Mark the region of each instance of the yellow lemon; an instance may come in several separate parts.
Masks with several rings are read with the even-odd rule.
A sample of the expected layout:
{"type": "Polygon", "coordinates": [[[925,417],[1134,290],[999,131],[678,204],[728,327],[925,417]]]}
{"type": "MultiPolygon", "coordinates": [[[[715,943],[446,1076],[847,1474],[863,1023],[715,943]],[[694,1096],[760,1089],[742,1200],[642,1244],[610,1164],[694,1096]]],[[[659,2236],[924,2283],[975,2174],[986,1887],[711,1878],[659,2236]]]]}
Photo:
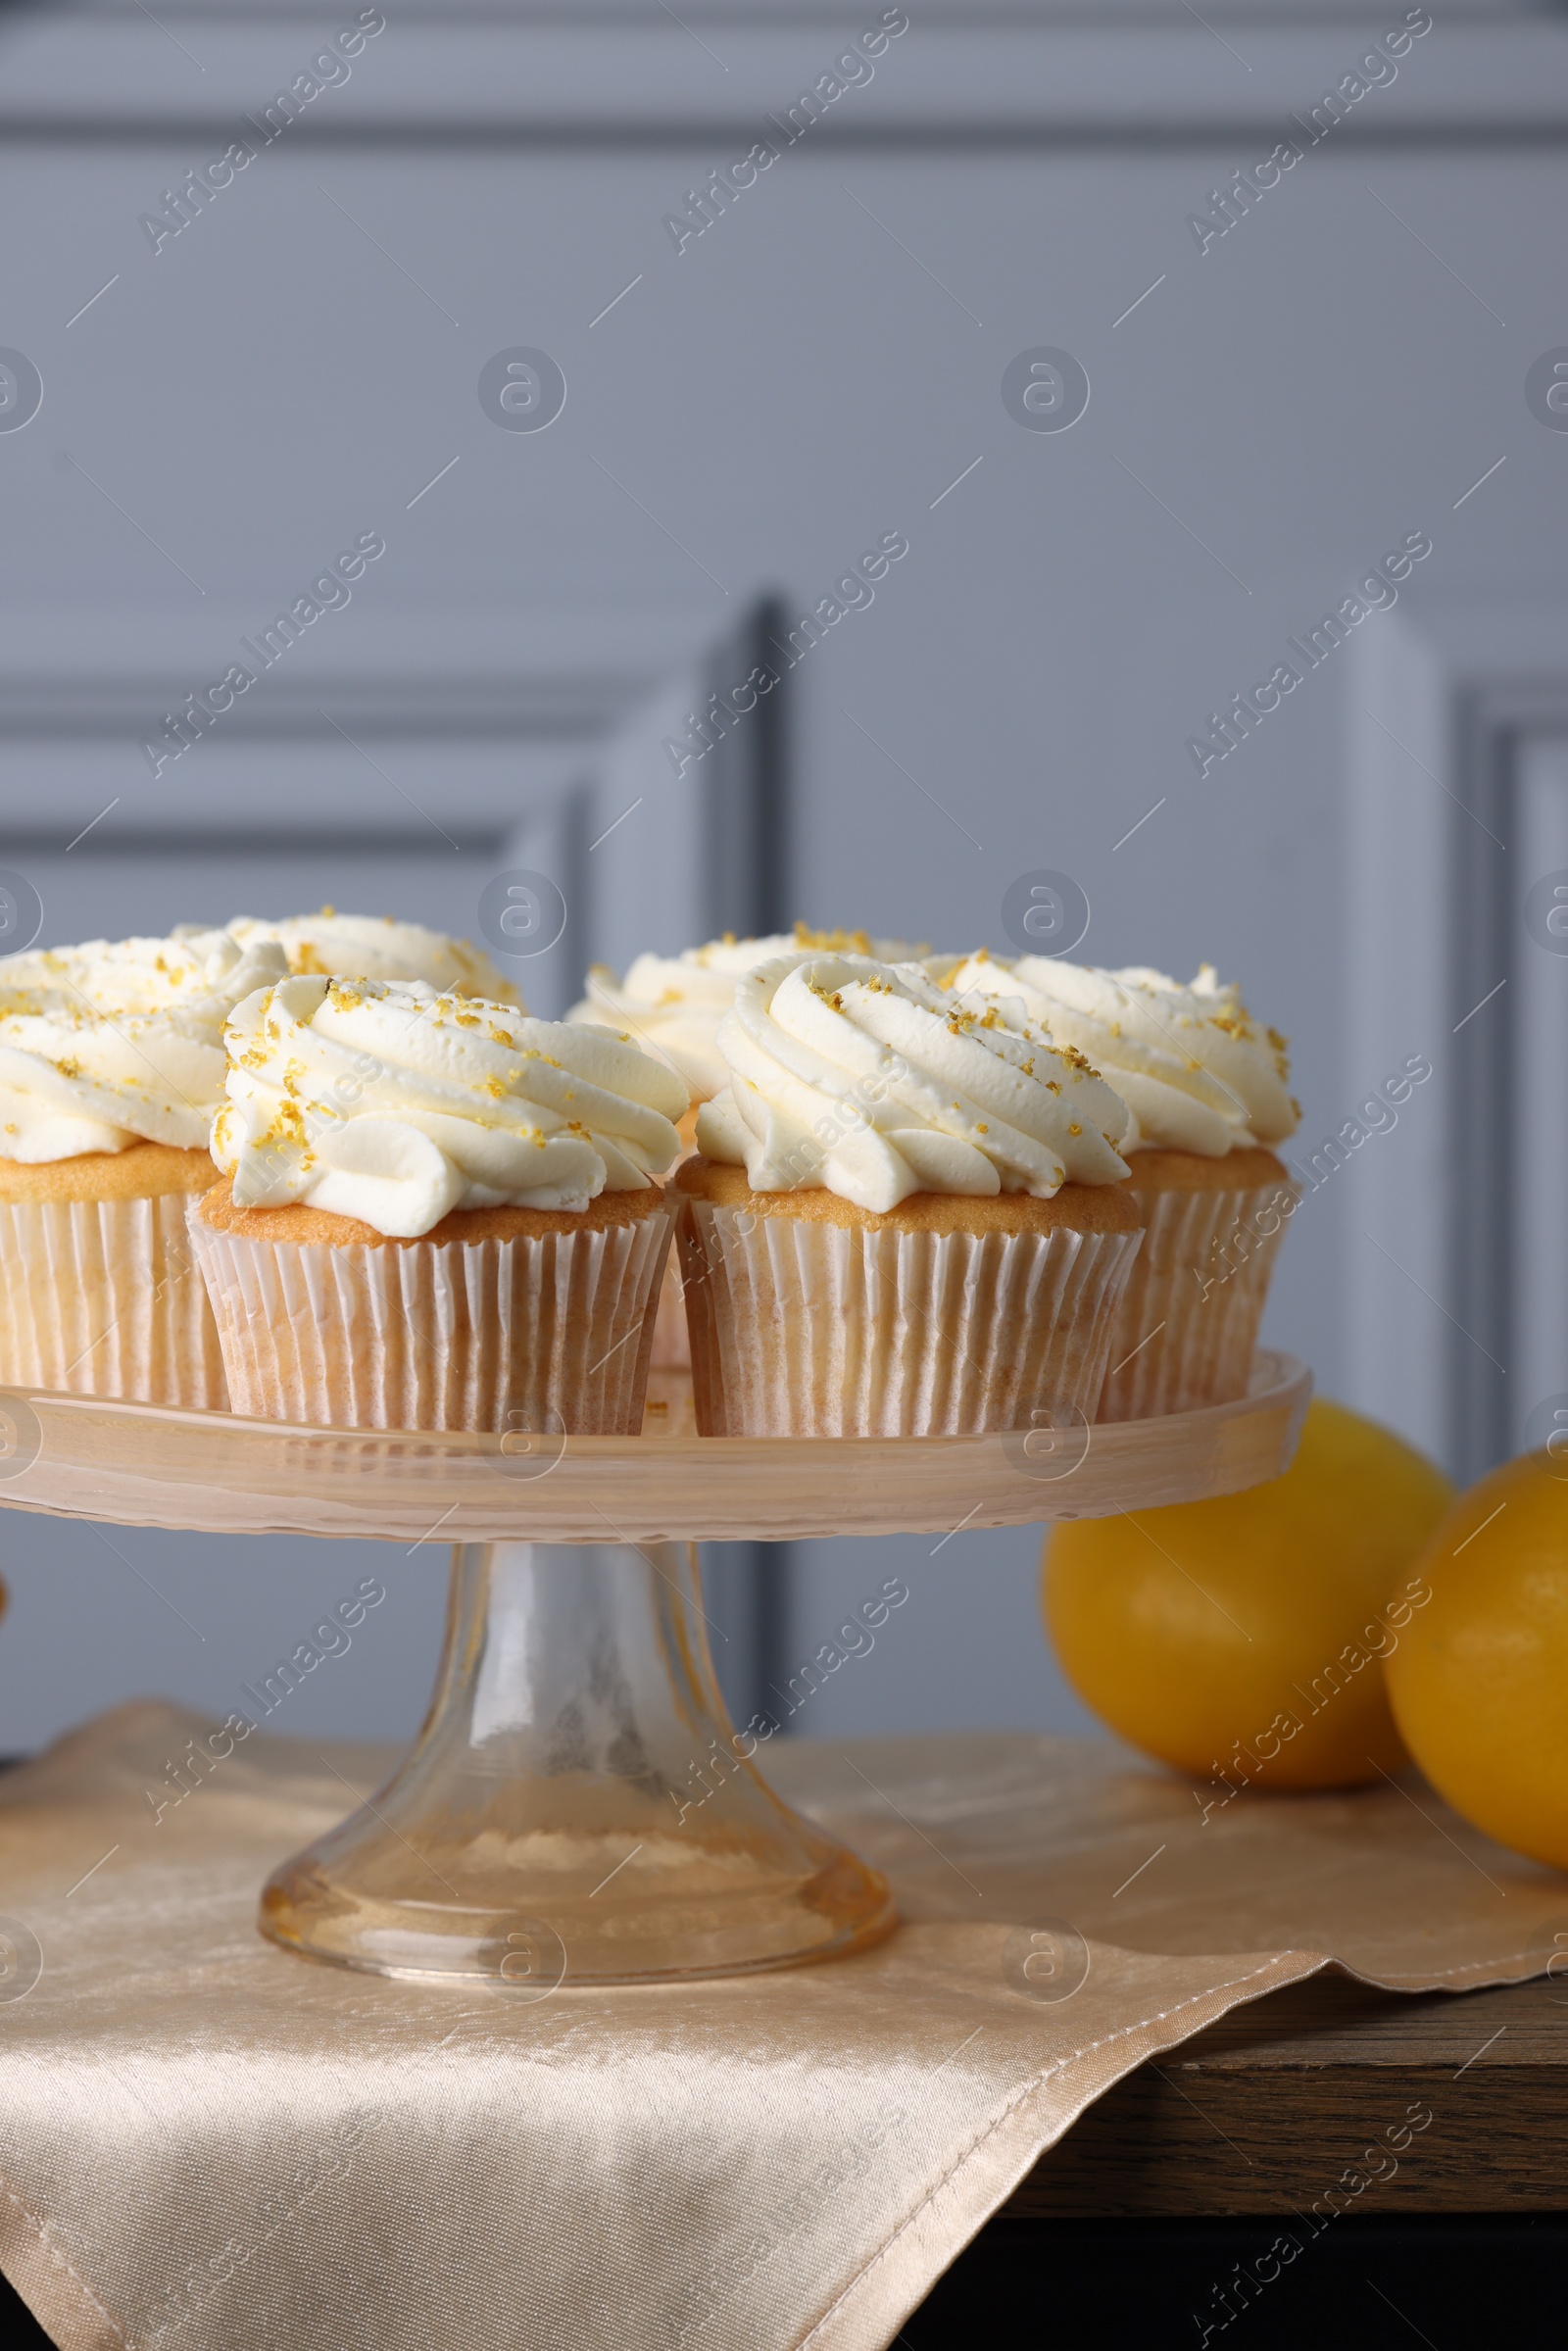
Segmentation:
{"type": "Polygon", "coordinates": [[[1297,1788],[1354,1785],[1404,1760],[1377,1660],[1396,1650],[1420,1606],[1411,1570],[1454,1494],[1439,1468],[1389,1431],[1339,1404],[1313,1400],[1295,1461],[1282,1478],[1240,1494],[1058,1526],[1047,1540],[1043,1598],[1048,1628],[1066,1676],[1088,1705],[1126,1740],[1177,1768],[1226,1787],[1297,1788]]]}
{"type": "Polygon", "coordinates": [[[1411,1753],[1440,1793],[1468,1820],[1507,1845],[1549,1866],[1568,1869],[1568,1481],[1544,1452],[1510,1461],[1468,1490],[1435,1535],[1420,1564],[1434,1597],[1420,1611],[1386,1669],[1394,1713],[1411,1753]]]}

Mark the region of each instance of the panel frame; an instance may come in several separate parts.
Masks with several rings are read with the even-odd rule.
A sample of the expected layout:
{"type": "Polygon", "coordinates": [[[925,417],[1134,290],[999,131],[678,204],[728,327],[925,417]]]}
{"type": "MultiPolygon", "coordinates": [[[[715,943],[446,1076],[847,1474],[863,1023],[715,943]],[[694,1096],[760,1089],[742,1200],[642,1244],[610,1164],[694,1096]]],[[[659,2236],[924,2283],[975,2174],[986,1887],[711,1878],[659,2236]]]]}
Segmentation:
{"type": "Polygon", "coordinates": [[[1469,1481],[1514,1450],[1528,1415],[1507,1385],[1520,1320],[1534,1302],[1514,1256],[1513,1170],[1520,1144],[1520,1088],[1540,1078],[1521,1069],[1516,1003],[1534,947],[1523,930],[1522,904],[1532,878],[1518,857],[1521,762],[1528,745],[1568,738],[1568,599],[1424,596],[1418,614],[1392,613],[1356,641],[1346,699],[1350,779],[1348,870],[1350,1065],[1363,1070],[1420,1053],[1434,1061],[1429,1095],[1400,1153],[1368,1151],[1360,1179],[1365,1209],[1347,1236],[1345,1307],[1351,1338],[1351,1401],[1383,1413],[1397,1396],[1406,1432],[1469,1481]]]}

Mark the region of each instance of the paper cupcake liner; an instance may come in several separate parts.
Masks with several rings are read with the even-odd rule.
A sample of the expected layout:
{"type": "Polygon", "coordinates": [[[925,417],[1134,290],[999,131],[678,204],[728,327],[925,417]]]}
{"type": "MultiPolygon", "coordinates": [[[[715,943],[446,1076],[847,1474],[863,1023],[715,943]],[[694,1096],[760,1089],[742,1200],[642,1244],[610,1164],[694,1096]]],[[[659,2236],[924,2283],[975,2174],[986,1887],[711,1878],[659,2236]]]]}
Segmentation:
{"type": "MultiPolygon", "coordinates": [[[[667,1261],[660,1297],[653,1343],[652,1365],[653,1371],[691,1373],[691,1350],[679,1249],[673,1249],[667,1261]]],[[[706,1098],[694,1101],[678,1124],[684,1148],[682,1159],[696,1150],[696,1119],[706,1098]]],[[[665,1181],[672,1182],[675,1170],[671,1169],[665,1181]]]]}
{"type": "Polygon", "coordinates": [[[672,1251],[666,1263],[658,1300],[652,1347],[651,1368],[660,1371],[690,1371],[691,1349],[683,1283],[677,1251],[672,1251]]]}
{"type": "Polygon", "coordinates": [[[945,1234],[838,1226],[687,1199],[680,1231],[698,1429],[709,1436],[869,1437],[964,1434],[1030,1426],[1035,1411],[1092,1419],[1106,1363],[1115,1305],[1139,1248],[1139,1233],[945,1234]]]}
{"type": "Polygon", "coordinates": [[[1245,1396],[1268,1286],[1286,1221],[1285,1200],[1299,1197],[1293,1185],[1276,1181],[1255,1188],[1186,1191],[1131,1187],[1147,1235],[1117,1310],[1098,1416],[1102,1422],[1148,1418],[1245,1396]]]}
{"type": "Polygon", "coordinates": [[[630,1435],[640,1430],[658,1293],[673,1224],[672,1210],[664,1206],[629,1225],[502,1241],[336,1246],[259,1242],[191,1222],[191,1241],[213,1303],[233,1410],[239,1414],[323,1427],[630,1435]]]}
{"type": "Polygon", "coordinates": [[[218,1334],[186,1230],[187,1193],[143,1198],[0,1202],[0,1385],[204,1409],[225,1409],[227,1396],[218,1334]]]}

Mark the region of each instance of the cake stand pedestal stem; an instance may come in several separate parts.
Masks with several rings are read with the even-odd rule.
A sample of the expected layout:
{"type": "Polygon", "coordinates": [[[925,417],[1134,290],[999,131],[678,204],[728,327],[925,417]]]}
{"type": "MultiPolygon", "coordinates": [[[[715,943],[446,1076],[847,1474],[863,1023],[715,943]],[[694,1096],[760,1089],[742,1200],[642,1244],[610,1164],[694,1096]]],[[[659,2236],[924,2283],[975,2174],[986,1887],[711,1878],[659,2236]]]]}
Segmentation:
{"type": "Polygon", "coordinates": [[[460,1546],[454,1556],[445,1647],[427,1718],[411,1752],[363,1808],[278,1869],[263,1892],[260,1925],[269,1937],[306,1956],[380,1974],[494,1985],[535,1998],[560,1983],[613,1984],[729,1975],[839,1955],[878,1939],[895,1922],[885,1880],[772,1794],[750,1761],[756,1740],[731,1729],[713,1677],[694,1546],[505,1543],[460,1546]]]}

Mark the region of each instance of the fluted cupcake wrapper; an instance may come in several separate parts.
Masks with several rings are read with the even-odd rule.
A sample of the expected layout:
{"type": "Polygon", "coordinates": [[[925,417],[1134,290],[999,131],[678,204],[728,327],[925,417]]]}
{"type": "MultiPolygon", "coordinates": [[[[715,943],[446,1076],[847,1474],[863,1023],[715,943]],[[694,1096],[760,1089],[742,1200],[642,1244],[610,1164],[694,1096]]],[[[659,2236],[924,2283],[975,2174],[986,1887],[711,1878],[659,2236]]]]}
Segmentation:
{"type": "Polygon", "coordinates": [[[0,1385],[221,1411],[227,1399],[218,1334],[186,1231],[187,1194],[137,1198],[0,1202],[0,1385]]]}
{"type": "Polygon", "coordinates": [[[215,1231],[193,1216],[190,1235],[213,1304],[235,1413],[329,1427],[631,1435],[641,1426],[656,1302],[674,1219],[663,1206],[629,1225],[508,1240],[339,1246],[270,1243],[215,1231]]]}
{"type": "MultiPolygon", "coordinates": [[[[691,1373],[691,1350],[679,1249],[672,1249],[667,1259],[657,1311],[651,1365],[653,1372],[691,1373]]],[[[687,1153],[696,1150],[695,1125],[703,1102],[695,1100],[678,1125],[687,1153]]]]}
{"type": "Polygon", "coordinates": [[[1261,1316],[1286,1219],[1300,1195],[1287,1182],[1249,1188],[1185,1191],[1131,1187],[1147,1235],[1117,1311],[1098,1417],[1102,1422],[1149,1418],[1241,1397],[1247,1394],[1261,1316]]]}
{"type": "Polygon", "coordinates": [[[690,1340],[678,1252],[672,1251],[666,1265],[658,1299],[650,1367],[660,1371],[689,1371],[691,1363],[690,1340]]]}
{"type": "Polygon", "coordinates": [[[1139,1233],[943,1234],[841,1226],[686,1200],[680,1231],[698,1429],[713,1436],[872,1437],[966,1434],[1030,1427],[1037,1412],[1058,1422],[1093,1417],[1105,1366],[1115,1304],[1138,1250],[1139,1233]]]}

